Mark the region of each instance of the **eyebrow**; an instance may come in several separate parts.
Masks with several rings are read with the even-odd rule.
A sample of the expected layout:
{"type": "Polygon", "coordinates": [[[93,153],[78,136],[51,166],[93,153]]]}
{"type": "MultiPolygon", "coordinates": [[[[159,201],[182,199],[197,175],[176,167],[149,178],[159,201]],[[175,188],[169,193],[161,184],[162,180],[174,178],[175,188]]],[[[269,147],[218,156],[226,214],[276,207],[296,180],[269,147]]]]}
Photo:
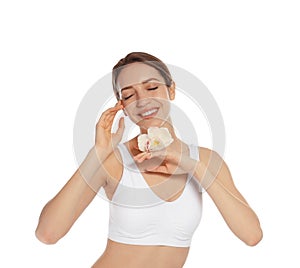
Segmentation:
{"type": "MultiPolygon", "coordinates": [[[[156,78],[150,78],[146,80],[141,83],[144,84],[150,81],[155,80],[160,82],[162,81],[160,81],[156,78]]],[[[123,88],[122,87],[121,92],[124,90],[126,90],[131,88],[134,86],[128,86],[123,88]]]]}

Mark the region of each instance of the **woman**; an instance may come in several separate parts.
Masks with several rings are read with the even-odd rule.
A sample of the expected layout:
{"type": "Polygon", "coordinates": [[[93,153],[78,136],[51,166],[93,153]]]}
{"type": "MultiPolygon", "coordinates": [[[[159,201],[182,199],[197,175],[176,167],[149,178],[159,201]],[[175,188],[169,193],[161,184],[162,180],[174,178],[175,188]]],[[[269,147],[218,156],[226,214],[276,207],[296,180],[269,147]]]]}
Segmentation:
{"type": "Polygon", "coordinates": [[[55,243],[67,233],[73,224],[102,187],[110,203],[110,213],[109,232],[105,251],[92,267],[98,268],[105,267],[113,268],[126,267],[136,268],[147,267],[179,268],[183,267],[189,252],[192,236],[200,221],[202,205],[202,189],[206,190],[213,200],[231,231],[249,246],[255,246],[262,238],[262,231],[257,217],[244,198],[235,187],[227,165],[217,153],[207,148],[188,145],[176,137],[169,113],[170,103],[175,97],[175,84],[166,65],[155,57],[146,53],[134,52],[120,60],[113,70],[113,88],[118,101],[115,107],[110,108],[101,115],[96,127],[95,145],[90,151],[85,160],[63,188],[53,199],[48,202],[42,211],[36,233],[37,238],[44,243],[51,244],[55,243]],[[171,135],[170,144],[164,148],[160,147],[156,151],[154,145],[160,143],[159,134],[152,148],[144,146],[138,136],[120,145],[124,129],[124,118],[120,119],[117,133],[110,133],[114,118],[121,109],[140,129],[141,134],[146,134],[157,127],[171,135]],[[126,181],[133,182],[145,188],[121,189],[126,181]],[[137,189],[145,189],[140,196],[137,189]],[[147,196],[147,203],[143,198],[147,196]]]}

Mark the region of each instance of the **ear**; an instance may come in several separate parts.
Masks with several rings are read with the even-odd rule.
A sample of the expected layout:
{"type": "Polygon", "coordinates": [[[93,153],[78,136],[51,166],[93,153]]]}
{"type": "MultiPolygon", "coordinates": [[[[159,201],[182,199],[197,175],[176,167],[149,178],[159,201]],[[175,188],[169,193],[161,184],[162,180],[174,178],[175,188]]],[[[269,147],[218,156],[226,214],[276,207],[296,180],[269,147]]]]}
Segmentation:
{"type": "Polygon", "coordinates": [[[175,98],[175,91],[176,85],[174,81],[172,81],[171,86],[169,88],[169,96],[170,100],[174,100],[175,98]]]}

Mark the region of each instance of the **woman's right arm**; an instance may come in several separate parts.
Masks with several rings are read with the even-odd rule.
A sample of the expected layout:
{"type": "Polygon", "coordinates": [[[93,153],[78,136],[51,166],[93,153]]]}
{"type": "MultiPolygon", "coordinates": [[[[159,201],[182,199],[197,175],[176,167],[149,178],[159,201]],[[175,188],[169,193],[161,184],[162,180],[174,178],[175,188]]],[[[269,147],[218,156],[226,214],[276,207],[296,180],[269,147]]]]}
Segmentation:
{"type": "Polygon", "coordinates": [[[105,186],[107,177],[104,166],[106,160],[120,141],[122,137],[124,129],[124,120],[122,117],[119,122],[119,127],[116,133],[111,134],[111,129],[114,118],[117,112],[123,108],[119,101],[116,106],[105,111],[101,116],[96,127],[96,133],[95,146],[89,152],[85,159],[69,180],[56,196],[47,203],[43,209],[40,216],[38,225],[35,232],[38,239],[42,242],[48,244],[54,244],[68,232],[74,223],[93,199],[100,188],[105,186]]]}

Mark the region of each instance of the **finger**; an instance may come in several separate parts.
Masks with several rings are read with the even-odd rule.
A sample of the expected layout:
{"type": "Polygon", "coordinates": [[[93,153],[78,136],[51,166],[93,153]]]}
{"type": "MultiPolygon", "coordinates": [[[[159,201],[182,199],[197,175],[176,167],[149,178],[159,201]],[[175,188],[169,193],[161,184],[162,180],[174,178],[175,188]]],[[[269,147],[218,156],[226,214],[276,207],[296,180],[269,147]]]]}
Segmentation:
{"type": "Polygon", "coordinates": [[[123,101],[119,100],[118,101],[115,105],[115,107],[121,104],[123,103],[121,102],[123,101]]]}
{"type": "Polygon", "coordinates": [[[157,151],[143,152],[139,154],[134,157],[135,159],[139,159],[143,158],[144,160],[147,159],[157,158],[163,160],[165,159],[166,155],[165,156],[165,152],[164,150],[161,150],[157,151]]]}
{"type": "Polygon", "coordinates": [[[148,156],[149,158],[147,159],[155,158],[164,159],[165,155],[165,150],[160,150],[158,151],[151,151],[148,156]]]}
{"type": "Polygon", "coordinates": [[[106,120],[110,122],[111,123],[113,123],[114,117],[115,119],[115,114],[109,114],[107,115],[106,116],[106,120]]]}
{"type": "Polygon", "coordinates": [[[166,173],[164,174],[168,173],[168,171],[166,167],[167,166],[157,166],[157,167],[150,169],[151,168],[146,169],[147,172],[160,173],[166,173]]]}
{"type": "Polygon", "coordinates": [[[138,159],[139,158],[148,152],[142,152],[138,153],[138,154],[134,156],[134,159],[138,159]]]}
{"type": "Polygon", "coordinates": [[[115,117],[115,115],[103,114],[100,118],[98,122],[98,124],[102,127],[106,129],[108,128],[111,129],[114,117],[115,117]]]}
{"type": "Polygon", "coordinates": [[[102,113],[104,114],[117,113],[118,111],[124,108],[125,107],[121,104],[117,104],[116,106],[109,108],[102,113]]]}
{"type": "Polygon", "coordinates": [[[137,161],[139,161],[144,158],[144,157],[146,153],[147,152],[144,152],[139,154],[135,156],[134,155],[134,160],[137,161]]]}
{"type": "Polygon", "coordinates": [[[119,121],[118,128],[116,132],[116,136],[118,137],[122,137],[124,132],[125,127],[124,118],[125,117],[121,117],[119,121]]]}
{"type": "Polygon", "coordinates": [[[114,108],[110,108],[103,113],[100,118],[98,122],[100,123],[101,121],[101,125],[104,126],[104,124],[107,128],[109,126],[107,125],[112,125],[114,119],[116,115],[116,113],[121,109],[114,109],[117,107],[112,107],[114,108]]]}
{"type": "Polygon", "coordinates": [[[145,160],[148,159],[149,155],[149,154],[148,152],[144,152],[142,153],[141,153],[137,155],[134,157],[135,161],[139,162],[137,163],[141,163],[145,160]]]}

